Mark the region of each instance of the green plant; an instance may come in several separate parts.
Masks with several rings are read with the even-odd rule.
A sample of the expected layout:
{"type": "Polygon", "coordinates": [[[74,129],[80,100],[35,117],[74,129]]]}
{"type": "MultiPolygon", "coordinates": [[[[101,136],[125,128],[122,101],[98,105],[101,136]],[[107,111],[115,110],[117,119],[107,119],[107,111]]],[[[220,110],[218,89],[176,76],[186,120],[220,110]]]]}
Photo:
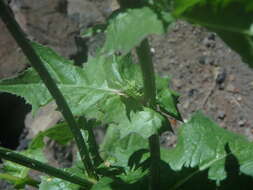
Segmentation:
{"type": "Polygon", "coordinates": [[[160,77],[154,74],[151,55],[147,35],[152,34],[164,34],[176,19],[182,19],[203,26],[216,33],[232,48],[239,53],[248,64],[252,67],[252,43],[253,3],[249,0],[163,0],[155,1],[151,0],[133,1],[118,0],[122,8],[112,15],[104,27],[91,29],[89,35],[95,32],[105,32],[106,40],[103,48],[99,50],[95,57],[89,57],[88,61],[81,67],[74,66],[72,62],[61,57],[47,47],[28,41],[15,21],[4,3],[0,0],[0,15],[19,45],[30,61],[33,68],[27,70],[17,78],[2,80],[0,84],[0,90],[24,97],[32,105],[34,113],[40,107],[54,100],[65,118],[64,122],[41,133],[34,139],[27,150],[17,153],[1,147],[0,152],[0,158],[5,159],[4,166],[4,173],[0,173],[0,178],[10,181],[18,188],[22,188],[27,184],[35,186],[41,190],[78,189],[158,189],[250,189],[253,173],[253,144],[243,137],[229,132],[223,129],[199,112],[195,113],[190,120],[184,123],[177,108],[178,94],[168,87],[169,79],[160,77]],[[72,168],[64,169],[53,168],[47,164],[42,152],[44,145],[43,137],[48,137],[62,144],[66,144],[74,138],[80,151],[78,159],[74,162],[72,168]],[[168,150],[160,148],[158,139],[160,133],[166,130],[170,130],[170,124],[165,115],[169,115],[183,122],[179,132],[179,139],[176,147],[168,150]],[[92,128],[99,124],[108,125],[106,136],[98,151],[92,128]],[[43,172],[51,177],[42,176],[39,182],[28,176],[29,168],[43,172]],[[131,55],[132,48],[136,49],[139,64],[134,64],[131,55]]]}

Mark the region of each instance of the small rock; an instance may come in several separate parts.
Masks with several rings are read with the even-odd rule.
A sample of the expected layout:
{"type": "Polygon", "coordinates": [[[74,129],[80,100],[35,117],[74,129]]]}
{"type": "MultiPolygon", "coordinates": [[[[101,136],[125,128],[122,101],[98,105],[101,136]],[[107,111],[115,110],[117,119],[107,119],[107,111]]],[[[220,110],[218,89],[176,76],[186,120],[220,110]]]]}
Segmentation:
{"type": "Polygon", "coordinates": [[[214,62],[215,61],[210,58],[206,56],[202,56],[200,57],[199,57],[198,61],[199,63],[205,65],[203,64],[208,64],[213,65],[214,62]]]}
{"type": "Polygon", "coordinates": [[[218,111],[218,118],[222,120],[226,117],[226,113],[223,111],[218,111]]]}
{"type": "Polygon", "coordinates": [[[199,91],[196,89],[192,89],[188,92],[188,96],[191,97],[196,93],[199,91]]]}
{"type": "Polygon", "coordinates": [[[155,49],[154,48],[150,48],[150,52],[154,54],[155,53],[155,49]]]}
{"type": "Polygon", "coordinates": [[[245,126],[246,122],[246,120],[244,119],[242,119],[238,121],[238,125],[241,127],[245,126]]]}
{"type": "Polygon", "coordinates": [[[237,101],[241,102],[242,101],[242,97],[240,96],[239,96],[235,99],[237,99],[237,101]]]}
{"type": "Polygon", "coordinates": [[[207,37],[203,40],[203,44],[208,48],[214,48],[215,46],[215,42],[214,44],[215,40],[214,42],[215,37],[214,39],[213,36],[209,35],[211,36],[207,37]]]}
{"type": "Polygon", "coordinates": [[[215,33],[210,33],[208,37],[209,40],[214,41],[215,41],[216,35],[215,33]]]}
{"type": "Polygon", "coordinates": [[[221,72],[219,72],[216,79],[216,83],[218,84],[222,84],[226,79],[227,74],[225,69],[222,69],[221,72]]]}
{"type": "Polygon", "coordinates": [[[225,86],[225,84],[223,83],[219,85],[219,90],[224,90],[225,86]]]}

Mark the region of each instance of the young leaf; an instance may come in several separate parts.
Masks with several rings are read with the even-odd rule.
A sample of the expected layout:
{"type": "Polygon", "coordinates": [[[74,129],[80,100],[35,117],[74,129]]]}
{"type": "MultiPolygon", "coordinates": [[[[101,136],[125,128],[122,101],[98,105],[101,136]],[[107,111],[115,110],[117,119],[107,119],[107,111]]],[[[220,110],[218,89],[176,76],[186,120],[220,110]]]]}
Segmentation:
{"type": "MultiPolygon", "coordinates": [[[[109,25],[106,31],[106,41],[101,53],[111,54],[115,52],[121,52],[126,55],[131,49],[139,44],[146,37],[151,34],[163,34],[166,30],[164,27],[162,20],[159,19],[156,12],[151,9],[147,7],[136,9],[129,9],[125,12],[119,14],[111,20],[109,25]]],[[[172,17],[171,20],[172,22],[172,17]]]]}
{"type": "Polygon", "coordinates": [[[191,119],[180,128],[179,133],[179,139],[176,148],[167,151],[163,151],[162,158],[169,164],[173,170],[179,171],[184,167],[189,167],[191,168],[198,167],[200,171],[207,169],[209,169],[208,174],[209,179],[214,180],[218,182],[224,180],[228,175],[225,168],[226,160],[229,155],[233,154],[238,161],[240,168],[240,172],[241,172],[247,175],[253,176],[251,168],[253,167],[253,152],[252,154],[253,144],[248,141],[243,137],[233,133],[227,131],[223,129],[200,113],[196,113],[191,119]],[[231,152],[228,152],[228,147],[231,152]]]}
{"type": "Polygon", "coordinates": [[[253,4],[251,0],[238,1],[236,0],[187,0],[189,1],[182,0],[174,1],[175,6],[174,15],[177,17],[182,18],[193,23],[198,24],[207,28],[212,31],[216,32],[230,47],[240,54],[244,61],[253,67],[253,32],[252,28],[253,20],[253,4]]]}

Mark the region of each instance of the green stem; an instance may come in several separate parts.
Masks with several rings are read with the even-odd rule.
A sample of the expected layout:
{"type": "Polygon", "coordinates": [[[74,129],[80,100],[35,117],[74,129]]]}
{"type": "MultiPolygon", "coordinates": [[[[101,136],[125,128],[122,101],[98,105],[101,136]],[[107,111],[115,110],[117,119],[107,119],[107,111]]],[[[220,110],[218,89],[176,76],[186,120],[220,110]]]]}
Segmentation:
{"type": "Polygon", "coordinates": [[[89,151],[92,159],[95,166],[99,166],[103,161],[99,154],[98,149],[99,151],[99,146],[97,144],[93,130],[94,122],[97,122],[93,120],[91,120],[87,121],[85,117],[81,117],[81,120],[82,128],[87,131],[88,135],[88,138],[86,142],[88,143],[89,147],[89,151]]]}
{"type": "Polygon", "coordinates": [[[0,157],[6,160],[14,162],[26,167],[45,173],[51,176],[59,178],[73,183],[89,189],[92,185],[96,183],[97,182],[93,179],[87,178],[81,178],[77,176],[59,169],[53,167],[33,159],[27,157],[8,149],[1,147],[0,148],[0,157]]]}
{"type": "Polygon", "coordinates": [[[9,8],[2,0],[0,0],[0,15],[3,21],[6,25],[8,29],[22,50],[29,60],[31,64],[38,73],[42,80],[45,84],[52,96],[54,98],[59,109],[62,113],[70,128],[76,141],[80,154],[82,160],[89,177],[97,178],[92,162],[89,156],[88,150],[79,128],[67,103],[59,89],[40,59],[26,37],[24,33],[13,17],[9,8]]]}
{"type": "MultiPolygon", "coordinates": [[[[138,48],[136,49],[139,60],[141,67],[143,77],[144,89],[144,98],[146,105],[154,109],[155,109],[156,103],[156,96],[155,77],[154,70],[152,60],[152,56],[150,51],[150,47],[147,39],[144,39],[138,48]]],[[[159,167],[160,159],[160,151],[159,138],[158,134],[155,134],[150,137],[149,138],[149,145],[151,157],[151,163],[150,170],[151,174],[150,189],[153,190],[158,190],[160,189],[159,184],[160,186],[160,165],[159,167]]]]}

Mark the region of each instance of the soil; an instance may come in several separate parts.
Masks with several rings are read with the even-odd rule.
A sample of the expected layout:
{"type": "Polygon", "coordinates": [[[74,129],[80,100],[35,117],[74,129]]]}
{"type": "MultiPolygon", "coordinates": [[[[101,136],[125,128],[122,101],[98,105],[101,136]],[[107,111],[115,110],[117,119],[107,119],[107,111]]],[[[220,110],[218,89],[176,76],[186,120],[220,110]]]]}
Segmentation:
{"type": "MultiPolygon", "coordinates": [[[[185,22],[180,21],[175,24],[167,34],[160,36],[152,35],[150,39],[156,71],[162,75],[169,75],[171,78],[171,87],[181,94],[179,108],[182,113],[184,121],[189,119],[191,114],[198,110],[202,110],[206,115],[214,120],[222,127],[235,132],[247,136],[251,141],[253,137],[253,100],[253,72],[247,65],[243,63],[238,55],[224,44],[215,33],[209,32],[202,28],[185,22]]],[[[87,52],[92,53],[94,49],[103,43],[103,37],[99,36],[82,41],[78,36],[80,31],[94,24],[103,22],[115,7],[115,2],[111,0],[46,0],[40,1],[26,0],[11,0],[11,6],[17,19],[30,38],[50,46],[64,56],[72,59],[79,63],[85,61],[87,57],[87,52]]],[[[10,77],[15,75],[19,72],[26,68],[26,60],[14,42],[1,22],[0,23],[0,78],[10,77]]],[[[176,142],[176,135],[167,131],[161,138],[161,142],[164,146],[169,147],[174,146],[176,142]]],[[[56,146],[56,148],[51,148],[55,159],[65,157],[61,155],[64,151],[56,146]]],[[[1,97],[0,102],[6,102],[6,99],[1,97]]],[[[18,109],[10,104],[10,109],[18,109]]],[[[2,186],[0,181],[0,189],[8,189],[2,186]]],[[[180,125],[177,122],[175,129],[180,125]]],[[[5,111],[3,107],[0,108],[5,111]]]]}

